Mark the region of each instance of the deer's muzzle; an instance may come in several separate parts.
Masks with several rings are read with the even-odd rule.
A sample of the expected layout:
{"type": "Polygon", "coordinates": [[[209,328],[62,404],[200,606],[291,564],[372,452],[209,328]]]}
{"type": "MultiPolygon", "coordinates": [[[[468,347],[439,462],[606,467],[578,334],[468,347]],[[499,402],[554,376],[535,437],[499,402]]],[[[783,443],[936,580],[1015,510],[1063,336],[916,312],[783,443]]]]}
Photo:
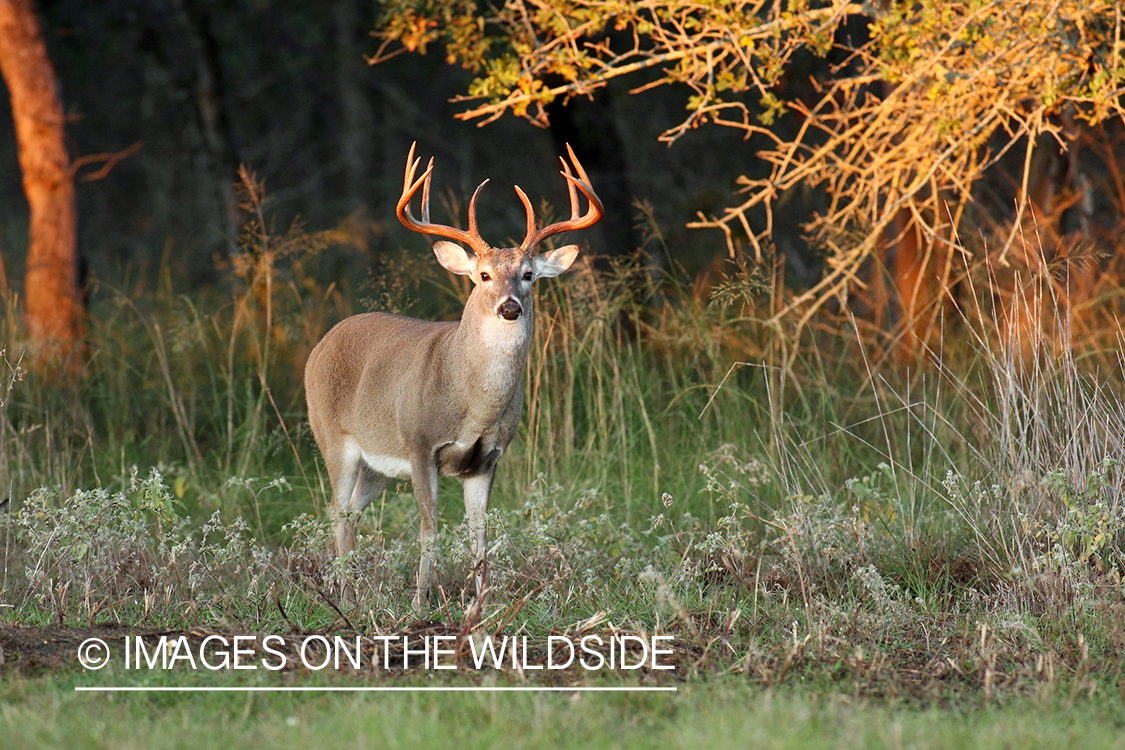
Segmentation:
{"type": "Polygon", "coordinates": [[[506,320],[513,321],[519,318],[522,313],[522,308],[518,301],[512,298],[508,298],[503,301],[497,309],[497,314],[506,320]]]}

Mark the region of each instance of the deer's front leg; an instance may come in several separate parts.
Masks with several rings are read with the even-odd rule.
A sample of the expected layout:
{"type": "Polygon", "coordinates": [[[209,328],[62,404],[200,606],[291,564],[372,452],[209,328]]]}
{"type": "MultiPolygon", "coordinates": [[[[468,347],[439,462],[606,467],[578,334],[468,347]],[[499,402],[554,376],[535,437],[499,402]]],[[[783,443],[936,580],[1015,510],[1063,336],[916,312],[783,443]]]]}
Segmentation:
{"type": "Polygon", "coordinates": [[[464,498],[466,513],[466,522],[469,532],[477,596],[480,596],[484,586],[486,567],[486,515],[494,474],[494,467],[486,473],[464,479],[464,498]]]}
{"type": "Polygon", "coordinates": [[[438,470],[432,455],[428,455],[423,458],[412,461],[412,481],[420,515],[420,546],[421,550],[416,591],[412,606],[417,614],[421,612],[427,597],[437,535],[437,513],[436,500],[438,484],[438,470]]]}

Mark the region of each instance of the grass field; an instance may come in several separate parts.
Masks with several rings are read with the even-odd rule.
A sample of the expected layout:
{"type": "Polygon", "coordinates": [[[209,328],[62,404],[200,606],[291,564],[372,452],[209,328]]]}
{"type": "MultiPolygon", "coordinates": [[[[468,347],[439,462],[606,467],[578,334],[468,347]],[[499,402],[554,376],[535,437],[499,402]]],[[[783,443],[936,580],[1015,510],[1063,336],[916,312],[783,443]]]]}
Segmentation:
{"type": "MultiPolygon", "coordinates": [[[[1122,746],[1125,609],[1122,598],[1125,429],[1120,331],[1086,320],[1079,337],[1063,314],[1020,339],[972,301],[941,349],[921,367],[876,358],[847,326],[795,332],[764,325],[777,284],[739,274],[708,292],[630,265],[605,278],[582,269],[541,288],[522,431],[502,462],[489,516],[489,589],[481,608],[473,600],[458,484],[441,484],[437,589],[421,619],[410,613],[411,580],[417,561],[417,514],[408,484],[392,488],[364,515],[357,551],[342,561],[329,554],[325,477],[305,422],[299,376],[307,351],[348,306],[329,279],[340,276],[330,234],[270,236],[253,225],[222,284],[188,299],[163,272],[154,285],[134,277],[95,286],[86,361],[75,379],[23,372],[14,315],[8,313],[0,466],[12,499],[0,521],[0,718],[13,747],[408,746],[962,747],[1122,746]],[[673,671],[474,669],[462,653],[454,671],[288,668],[276,671],[124,669],[119,656],[102,672],[80,667],[77,644],[96,634],[120,650],[126,637],[163,635],[197,646],[209,635],[386,637],[444,635],[464,649],[473,634],[528,637],[530,666],[543,664],[548,637],[671,635],[673,671]],[[675,686],[676,693],[323,693],[111,694],[74,692],[75,685],[186,686],[675,686]]],[[[428,259],[405,258],[377,266],[366,286],[368,306],[432,318],[454,315],[467,289],[449,284],[428,259]]]]}
{"type": "Polygon", "coordinates": [[[4,681],[0,714],[7,743],[14,747],[130,748],[195,747],[479,747],[870,748],[1121,747],[1125,710],[1117,697],[1071,699],[1058,695],[985,704],[969,700],[957,706],[920,705],[910,701],[866,700],[839,690],[825,692],[800,685],[769,689],[754,686],[734,677],[685,683],[676,694],[510,694],[328,693],[96,694],[72,692],[73,686],[98,682],[85,675],[64,672],[36,678],[10,678],[4,681]]]}

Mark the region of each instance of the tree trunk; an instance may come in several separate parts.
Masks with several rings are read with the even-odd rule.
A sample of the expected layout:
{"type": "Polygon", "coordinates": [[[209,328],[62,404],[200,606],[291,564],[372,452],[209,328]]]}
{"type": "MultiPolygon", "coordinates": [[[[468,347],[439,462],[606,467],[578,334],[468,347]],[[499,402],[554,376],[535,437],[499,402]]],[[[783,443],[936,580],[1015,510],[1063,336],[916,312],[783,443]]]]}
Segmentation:
{"type": "Polygon", "coordinates": [[[347,211],[351,211],[364,203],[364,195],[369,186],[368,169],[371,159],[373,120],[365,88],[372,75],[363,59],[363,41],[370,32],[373,22],[362,13],[367,0],[342,0],[334,4],[336,55],[337,93],[341,116],[339,146],[339,154],[345,179],[347,211]]]}
{"type": "Polygon", "coordinates": [[[231,134],[231,125],[226,103],[225,85],[220,56],[219,41],[216,37],[210,12],[216,4],[200,0],[175,0],[174,5],[182,18],[182,28],[188,43],[193,66],[192,85],[203,150],[212,184],[209,189],[215,192],[224,222],[224,235],[230,240],[238,239],[240,222],[238,199],[234,188],[241,160],[231,134]]]}
{"type": "Polygon", "coordinates": [[[25,284],[25,317],[27,332],[41,361],[68,356],[82,332],[82,304],[78,287],[75,187],[70,162],[64,143],[64,113],[58,92],[57,80],[46,49],[32,0],[0,0],[0,70],[9,90],[25,193],[30,207],[29,243],[25,284]]]}

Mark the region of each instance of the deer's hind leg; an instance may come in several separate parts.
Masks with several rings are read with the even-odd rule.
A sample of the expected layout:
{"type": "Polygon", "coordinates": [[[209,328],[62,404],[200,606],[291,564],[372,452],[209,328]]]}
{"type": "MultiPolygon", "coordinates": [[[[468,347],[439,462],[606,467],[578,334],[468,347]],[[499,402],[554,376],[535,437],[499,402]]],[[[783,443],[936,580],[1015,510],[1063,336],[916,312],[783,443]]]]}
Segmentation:
{"type": "Polygon", "coordinates": [[[338,556],[342,556],[355,549],[355,531],[359,514],[385,489],[390,479],[370,468],[363,460],[359,450],[347,450],[339,452],[340,458],[336,466],[328,466],[334,490],[330,515],[334,521],[336,551],[338,556]]]}

